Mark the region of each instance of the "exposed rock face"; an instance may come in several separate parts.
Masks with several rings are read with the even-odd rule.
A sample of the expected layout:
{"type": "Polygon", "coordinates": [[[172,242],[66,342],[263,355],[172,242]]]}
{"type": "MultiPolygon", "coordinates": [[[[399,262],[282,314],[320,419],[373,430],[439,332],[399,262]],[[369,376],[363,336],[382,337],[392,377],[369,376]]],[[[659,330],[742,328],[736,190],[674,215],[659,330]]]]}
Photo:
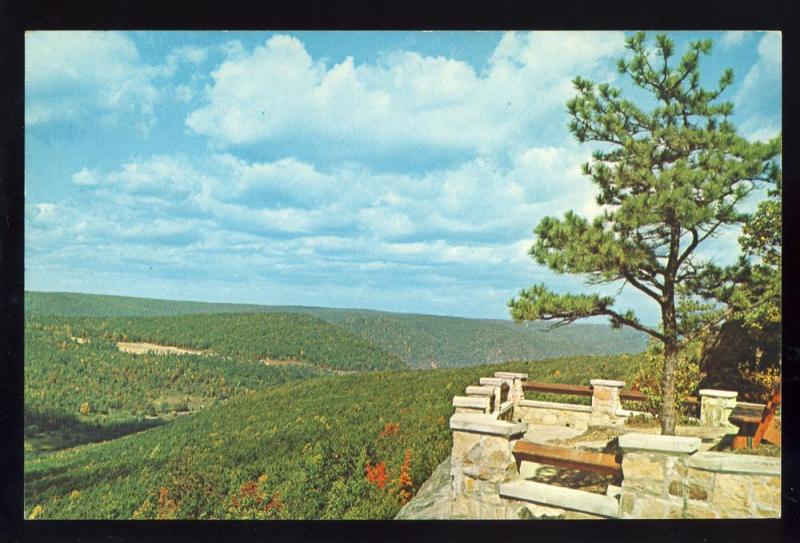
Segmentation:
{"type": "Polygon", "coordinates": [[[741,390],[742,380],[738,372],[738,365],[755,358],[755,346],[744,328],[736,321],[724,323],[718,333],[708,343],[705,348],[706,354],[705,358],[701,363],[701,370],[707,374],[700,385],[705,388],[723,388],[729,390],[741,390]]]}
{"type": "Polygon", "coordinates": [[[400,510],[395,519],[402,520],[442,520],[452,518],[450,456],[433,471],[430,477],[420,488],[417,494],[400,510]]]}
{"type": "Polygon", "coordinates": [[[710,336],[706,343],[700,369],[706,374],[700,384],[701,388],[713,388],[739,391],[739,400],[761,402],[767,401],[760,396],[764,392],[743,378],[739,372],[738,365],[744,365],[750,369],[763,369],[779,367],[781,354],[780,327],[771,327],[763,334],[764,338],[760,340],[753,338],[739,321],[728,321],[722,325],[718,332],[710,336]],[[757,350],[761,350],[761,357],[757,356],[757,350]]]}

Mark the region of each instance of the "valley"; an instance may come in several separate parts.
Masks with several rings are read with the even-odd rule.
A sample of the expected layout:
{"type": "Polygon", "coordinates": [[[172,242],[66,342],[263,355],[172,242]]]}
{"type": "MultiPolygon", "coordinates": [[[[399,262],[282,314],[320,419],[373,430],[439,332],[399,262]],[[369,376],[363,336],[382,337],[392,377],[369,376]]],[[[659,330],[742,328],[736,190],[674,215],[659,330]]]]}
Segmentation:
{"type": "Polygon", "coordinates": [[[447,423],[454,393],[490,367],[527,372],[538,380],[583,384],[599,372],[610,378],[628,378],[639,368],[639,355],[620,353],[602,356],[569,355],[574,345],[564,344],[561,358],[542,360],[513,359],[504,353],[527,345],[508,323],[365,311],[304,308],[295,312],[255,311],[253,307],[214,305],[214,312],[190,313],[202,306],[175,302],[106,298],[105,311],[92,295],[48,296],[42,293],[26,293],[25,416],[25,510],[41,507],[40,518],[392,518],[447,454],[451,442],[447,423]],[[493,350],[476,351],[468,337],[493,338],[493,350]],[[472,361],[459,368],[445,367],[465,352],[472,352],[472,361]],[[439,369],[419,369],[425,360],[444,366],[439,369]],[[84,315],[78,314],[82,296],[86,296],[84,315]],[[160,315],[144,315],[157,308],[160,315]]]}

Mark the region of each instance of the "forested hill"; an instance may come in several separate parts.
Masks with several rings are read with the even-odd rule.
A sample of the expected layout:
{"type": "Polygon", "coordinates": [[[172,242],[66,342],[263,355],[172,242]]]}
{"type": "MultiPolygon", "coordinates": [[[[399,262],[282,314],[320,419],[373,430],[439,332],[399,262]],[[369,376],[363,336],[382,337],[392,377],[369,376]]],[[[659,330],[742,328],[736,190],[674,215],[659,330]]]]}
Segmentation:
{"type": "Polygon", "coordinates": [[[498,369],[527,372],[532,380],[584,384],[597,377],[629,381],[641,363],[641,356],[586,357],[429,371],[387,371],[298,379],[239,395],[190,416],[178,417],[168,424],[118,439],[71,448],[25,459],[25,512],[37,511],[41,519],[391,519],[398,513],[404,493],[413,494],[451,450],[452,436],[447,424],[453,395],[498,369]]]}
{"type": "Polygon", "coordinates": [[[316,315],[353,333],[369,339],[373,343],[405,360],[410,366],[419,368],[442,367],[457,367],[524,359],[541,359],[554,357],[599,354],[607,355],[643,352],[646,344],[646,336],[634,330],[614,330],[604,324],[575,324],[550,330],[549,324],[539,323],[516,324],[510,321],[369,312],[319,310],[316,315]]]}
{"type": "Polygon", "coordinates": [[[553,357],[597,354],[604,355],[641,352],[645,349],[646,335],[630,329],[614,330],[603,324],[575,324],[548,331],[545,323],[516,324],[511,321],[394,313],[371,310],[192,302],[74,293],[25,292],[25,312],[30,315],[123,317],[265,312],[302,313],[314,316],[368,341],[377,347],[399,357],[412,367],[422,368],[439,367],[457,367],[519,359],[540,359],[553,357]]]}

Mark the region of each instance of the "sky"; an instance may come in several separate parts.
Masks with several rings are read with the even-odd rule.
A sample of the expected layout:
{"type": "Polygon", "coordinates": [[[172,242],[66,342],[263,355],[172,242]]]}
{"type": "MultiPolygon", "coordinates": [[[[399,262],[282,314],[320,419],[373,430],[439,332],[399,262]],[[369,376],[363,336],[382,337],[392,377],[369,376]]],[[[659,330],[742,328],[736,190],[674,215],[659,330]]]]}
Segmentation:
{"type": "MultiPolygon", "coordinates": [[[[575,94],[571,81],[577,75],[636,93],[614,67],[625,54],[625,32],[112,32],[36,31],[25,34],[25,289],[80,292],[202,301],[347,307],[480,318],[509,319],[507,301],[521,289],[542,282],[557,292],[597,292],[616,295],[618,310],[634,309],[646,324],[659,320],[655,302],[622,284],[587,286],[581,277],[557,274],[537,264],[527,253],[539,220],[571,210],[590,217],[598,212],[595,187],[579,170],[597,144],[578,144],[567,128],[566,101],[575,94]]],[[[735,81],[723,97],[735,104],[733,120],[744,137],[763,141],[781,131],[781,36],[778,32],[671,32],[680,53],[692,39],[713,38],[713,52],[700,61],[704,84],[712,88],[726,67],[734,69],[735,81]]],[[[737,232],[730,229],[708,243],[702,255],[722,264],[738,255],[737,232]]]]}

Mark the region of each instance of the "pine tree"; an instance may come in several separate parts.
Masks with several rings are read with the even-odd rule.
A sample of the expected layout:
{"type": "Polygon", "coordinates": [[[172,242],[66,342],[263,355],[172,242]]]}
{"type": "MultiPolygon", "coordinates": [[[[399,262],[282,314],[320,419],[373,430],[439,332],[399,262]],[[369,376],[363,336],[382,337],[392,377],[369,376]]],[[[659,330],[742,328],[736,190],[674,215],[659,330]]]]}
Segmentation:
{"type": "Polygon", "coordinates": [[[711,40],[693,41],[677,63],[673,60],[674,44],[666,35],[657,35],[655,51],[647,51],[645,33],[638,33],[625,41],[630,58],[618,61],[619,72],[630,77],[634,85],[645,91],[656,105],[649,111],[622,96],[622,91],[606,83],[597,84],[577,76],[573,83],[578,95],[568,102],[569,128],[579,142],[597,142],[602,147],[582,169],[600,189],[596,200],[603,213],[590,221],[570,211],[561,219],[546,216],[534,230],[536,240],[529,253],[536,261],[558,272],[584,275],[590,285],[622,281],[648,296],[660,307],[661,323],[655,327],[642,324],[633,311],[620,312],[613,308],[614,297],[595,294],[555,294],[540,284],[524,290],[508,303],[514,320],[554,320],[556,326],[590,316],[607,315],[613,327],[628,326],[644,332],[663,343],[663,363],[661,433],[674,436],[676,420],[675,395],[675,371],[681,345],[728,317],[745,280],[746,259],[726,269],[697,257],[697,248],[725,227],[743,223],[749,216],[740,210],[742,201],[761,184],[780,182],[780,136],[765,143],[750,142],[738,135],[729,118],[733,110],[732,103],[717,100],[733,79],[733,71],[725,70],[714,91],[700,87],[699,60],[711,51],[711,40]]]}

